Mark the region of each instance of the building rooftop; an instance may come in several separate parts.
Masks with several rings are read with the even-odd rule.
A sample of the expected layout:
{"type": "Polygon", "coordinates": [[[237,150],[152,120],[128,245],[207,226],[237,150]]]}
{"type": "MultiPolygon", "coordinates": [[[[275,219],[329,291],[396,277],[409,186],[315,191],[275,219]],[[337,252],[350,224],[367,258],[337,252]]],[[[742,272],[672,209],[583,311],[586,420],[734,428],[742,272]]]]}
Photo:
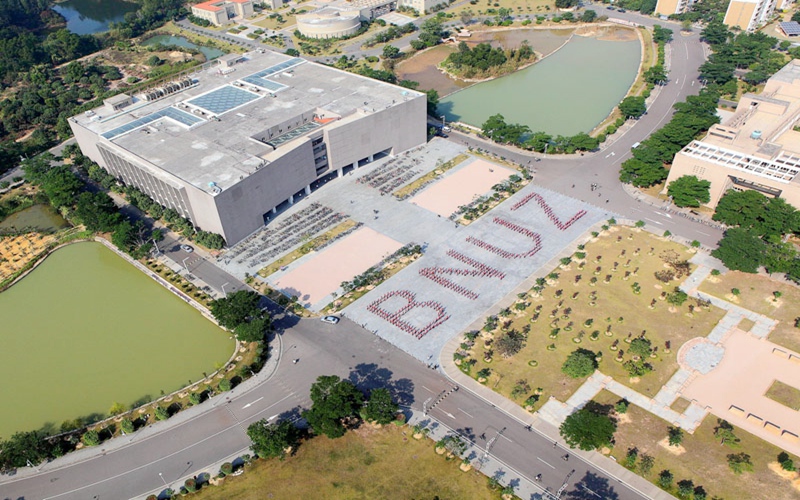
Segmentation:
{"type": "Polygon", "coordinates": [[[244,54],[243,61],[224,74],[216,64],[171,87],[172,92],[149,102],[145,93],[133,97],[133,104],[110,116],[107,108],[100,108],[71,118],[101,137],[100,143],[108,141],[120,148],[201,189],[211,192],[212,185],[224,190],[256,171],[285,145],[323,127],[336,127],[338,120],[376,112],[424,94],[300,59],[268,51],[244,54]]]}

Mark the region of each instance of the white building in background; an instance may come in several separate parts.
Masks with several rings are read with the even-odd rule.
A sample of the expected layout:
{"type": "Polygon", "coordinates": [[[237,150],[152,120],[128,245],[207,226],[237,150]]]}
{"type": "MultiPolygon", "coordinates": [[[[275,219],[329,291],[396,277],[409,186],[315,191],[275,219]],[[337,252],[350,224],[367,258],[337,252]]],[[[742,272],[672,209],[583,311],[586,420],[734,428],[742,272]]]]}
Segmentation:
{"type": "Polygon", "coordinates": [[[730,27],[739,27],[742,31],[752,32],[765,24],[771,17],[775,11],[779,0],[731,0],[725,15],[724,23],[730,27]]]}
{"type": "Polygon", "coordinates": [[[221,234],[231,246],[268,223],[275,215],[318,187],[381,156],[396,154],[426,143],[426,94],[269,51],[230,58],[211,69],[136,95],[112,98],[105,106],[68,119],[82,152],[129,186],[135,186],[166,207],[174,209],[200,229],[221,234]]]}
{"type": "Polygon", "coordinates": [[[192,14],[197,17],[207,20],[216,26],[223,26],[232,22],[236,18],[240,19],[250,17],[254,12],[252,0],[211,0],[197,4],[191,6],[192,14]]]}

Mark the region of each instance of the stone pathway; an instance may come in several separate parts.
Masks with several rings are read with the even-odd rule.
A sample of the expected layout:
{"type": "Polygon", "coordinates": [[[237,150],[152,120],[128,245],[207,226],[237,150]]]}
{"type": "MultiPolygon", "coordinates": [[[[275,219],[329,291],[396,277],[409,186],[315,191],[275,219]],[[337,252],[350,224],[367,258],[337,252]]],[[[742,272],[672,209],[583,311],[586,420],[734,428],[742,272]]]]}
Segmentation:
{"type": "Polygon", "coordinates": [[[564,403],[552,398],[538,411],[539,417],[557,427],[572,413],[582,407],[602,390],[607,390],[691,433],[697,428],[708,413],[705,408],[693,402],[682,414],[669,408],[680,395],[680,391],[691,381],[695,373],[706,374],[715,368],[723,358],[725,350],[722,342],[727,334],[745,318],[755,322],[749,333],[760,338],[766,338],[778,322],[772,319],[713,296],[698,291],[697,287],[708,277],[713,269],[725,269],[721,262],[706,253],[696,253],[689,261],[698,266],[679,288],[692,297],[709,301],[713,305],[728,311],[706,338],[686,343],[679,354],[679,361],[682,366],[664,385],[655,397],[649,398],[597,371],[564,403]]]}

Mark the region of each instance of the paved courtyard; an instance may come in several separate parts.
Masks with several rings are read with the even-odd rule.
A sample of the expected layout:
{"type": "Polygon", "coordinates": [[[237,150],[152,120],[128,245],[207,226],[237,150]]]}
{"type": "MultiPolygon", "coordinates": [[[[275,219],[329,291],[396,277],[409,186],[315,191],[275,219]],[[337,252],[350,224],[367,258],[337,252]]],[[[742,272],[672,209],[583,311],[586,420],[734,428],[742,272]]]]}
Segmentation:
{"type": "Polygon", "coordinates": [[[268,277],[269,284],[289,296],[297,296],[302,305],[315,311],[319,310],[332,301],[331,293],[340,289],[340,284],[362,273],[403,246],[402,244],[367,227],[363,227],[318,253],[313,253],[295,261],[287,271],[280,271],[268,277]]]}
{"type": "Polygon", "coordinates": [[[424,225],[425,233],[413,236],[417,243],[426,242],[424,256],[343,311],[345,315],[426,363],[435,358],[448,340],[464,330],[494,304],[517,287],[539,268],[568,248],[590,227],[609,215],[585,203],[530,184],[494,210],[468,226],[457,225],[445,218],[431,217],[431,213],[410,203],[400,204],[393,210],[393,216],[416,229],[424,225]]]}
{"type": "Polygon", "coordinates": [[[443,178],[409,200],[412,203],[447,218],[461,207],[468,204],[478,197],[488,194],[493,186],[507,180],[512,175],[517,174],[515,170],[499,166],[481,159],[476,158],[458,167],[451,173],[446,174],[443,178]]]}

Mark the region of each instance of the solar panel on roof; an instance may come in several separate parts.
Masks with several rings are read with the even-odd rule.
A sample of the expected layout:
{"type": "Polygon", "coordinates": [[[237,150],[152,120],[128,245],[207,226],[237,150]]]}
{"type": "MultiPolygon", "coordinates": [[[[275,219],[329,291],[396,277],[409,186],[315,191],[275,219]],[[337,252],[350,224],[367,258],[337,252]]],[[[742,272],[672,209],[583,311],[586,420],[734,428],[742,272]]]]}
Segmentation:
{"type": "Polygon", "coordinates": [[[784,22],[778,23],[781,29],[785,34],[790,36],[795,35],[800,35],[800,24],[794,21],[789,22],[784,22]]]}
{"type": "Polygon", "coordinates": [[[272,92],[276,92],[288,86],[266,79],[268,77],[284,71],[290,68],[305,62],[302,58],[294,58],[269,67],[265,69],[243,78],[240,80],[265,89],[272,92]]]}
{"type": "Polygon", "coordinates": [[[159,119],[166,117],[188,127],[204,121],[202,119],[176,108],[168,107],[151,114],[140,118],[121,126],[100,135],[107,139],[111,139],[153,122],[159,119]]]}
{"type": "Polygon", "coordinates": [[[235,87],[226,85],[210,92],[187,101],[188,103],[203,109],[215,115],[219,115],[259,98],[260,96],[251,92],[235,87]]]}

